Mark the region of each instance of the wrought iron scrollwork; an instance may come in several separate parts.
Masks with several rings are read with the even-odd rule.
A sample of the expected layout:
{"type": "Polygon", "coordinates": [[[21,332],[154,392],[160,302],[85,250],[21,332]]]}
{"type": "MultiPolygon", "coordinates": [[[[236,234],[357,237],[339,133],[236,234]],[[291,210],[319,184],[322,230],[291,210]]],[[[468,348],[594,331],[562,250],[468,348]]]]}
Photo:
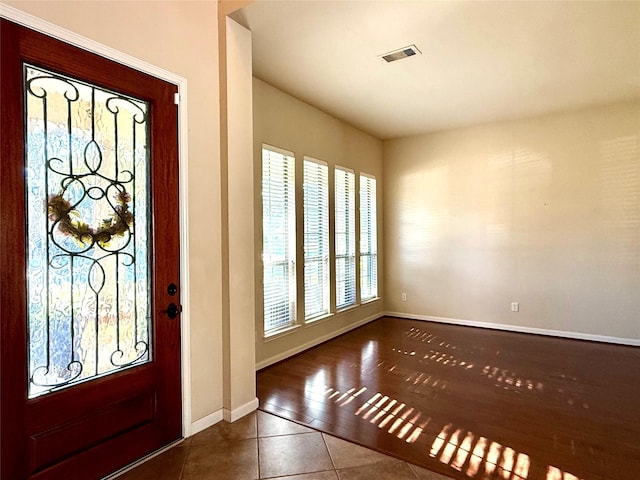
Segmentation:
{"type": "Polygon", "coordinates": [[[148,263],[146,213],[149,203],[147,190],[147,107],[143,102],[78,81],[25,65],[25,83],[27,138],[27,180],[29,225],[30,363],[30,397],[141,362],[149,358],[148,263]],[[38,196],[44,204],[44,212],[38,211],[38,196]]]}

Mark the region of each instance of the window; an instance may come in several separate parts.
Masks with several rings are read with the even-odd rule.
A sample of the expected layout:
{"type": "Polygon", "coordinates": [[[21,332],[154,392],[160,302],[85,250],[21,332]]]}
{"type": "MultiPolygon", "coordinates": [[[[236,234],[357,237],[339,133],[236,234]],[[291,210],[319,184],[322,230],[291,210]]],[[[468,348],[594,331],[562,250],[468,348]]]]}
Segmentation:
{"type": "Polygon", "coordinates": [[[376,298],[378,294],[377,283],[377,219],[376,196],[376,181],[375,177],[365,174],[360,174],[360,277],[361,299],[362,301],[376,298]]]}
{"type": "Polygon", "coordinates": [[[292,326],[296,323],[296,243],[295,206],[295,159],[293,153],[263,145],[262,156],[262,193],[263,215],[263,272],[264,294],[264,334],[267,336],[285,328],[292,326]]]}
{"type": "Polygon", "coordinates": [[[340,167],[335,167],[335,251],[336,273],[336,309],[344,308],[355,304],[356,297],[355,252],[355,176],[354,171],[340,167]]]}
{"type": "Polygon", "coordinates": [[[303,190],[304,198],[304,280],[305,302],[305,320],[312,320],[329,313],[329,227],[328,204],[328,167],[326,163],[305,157],[304,164],[303,190]]]}

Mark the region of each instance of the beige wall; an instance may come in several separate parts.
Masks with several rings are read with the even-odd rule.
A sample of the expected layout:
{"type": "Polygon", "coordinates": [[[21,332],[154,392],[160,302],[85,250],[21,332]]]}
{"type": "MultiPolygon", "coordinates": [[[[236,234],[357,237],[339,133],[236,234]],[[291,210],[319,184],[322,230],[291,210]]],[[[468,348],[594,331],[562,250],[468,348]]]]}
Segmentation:
{"type": "Polygon", "coordinates": [[[227,218],[228,240],[226,260],[228,264],[228,321],[223,322],[224,382],[225,419],[232,421],[257,408],[255,373],[255,282],[254,247],[255,235],[254,230],[253,129],[251,32],[231,19],[226,17],[225,27],[226,61],[226,125],[227,151],[222,153],[222,161],[227,163],[227,218]]]}
{"type": "Polygon", "coordinates": [[[640,103],[627,103],[388,141],[384,143],[385,173],[385,306],[388,311],[622,338],[640,340],[640,103]],[[520,313],[512,313],[509,306],[512,301],[520,302],[520,313]],[[401,302],[402,291],[407,293],[407,302],[401,302]]]}
{"type": "MultiPolygon", "coordinates": [[[[328,162],[330,168],[329,179],[333,178],[333,166],[338,165],[354,169],[356,173],[365,172],[376,176],[378,192],[378,221],[379,229],[378,250],[382,253],[382,198],[383,194],[382,167],[382,142],[263,82],[254,78],[253,87],[254,109],[254,164],[256,224],[255,260],[256,268],[256,360],[259,367],[283,358],[285,354],[299,351],[301,346],[309,346],[369,319],[378,317],[383,309],[382,301],[376,301],[299,328],[282,337],[265,341],[262,336],[263,326],[261,251],[262,247],[261,198],[261,145],[265,143],[294,152],[296,157],[296,172],[301,172],[304,155],[328,162]]],[[[301,175],[296,174],[297,190],[296,205],[302,205],[301,186],[301,175]]],[[[379,294],[382,298],[383,256],[380,252],[379,263],[379,294]]],[[[301,307],[304,292],[298,288],[298,320],[304,317],[301,307]]],[[[302,209],[298,208],[298,230],[302,229],[302,209]]],[[[298,259],[303,256],[302,241],[297,241],[298,259]]],[[[302,265],[298,262],[298,279],[303,274],[302,265]]],[[[332,197],[332,185],[330,180],[330,197],[332,197]]],[[[333,208],[330,202],[330,213],[333,208]]]]}
{"type": "Polygon", "coordinates": [[[189,190],[188,194],[190,249],[191,365],[191,397],[192,419],[196,421],[223,408],[222,390],[221,299],[222,278],[221,262],[220,163],[217,10],[216,1],[146,1],[57,1],[53,2],[15,1],[3,2],[23,11],[184,77],[188,80],[188,120],[189,190]]]}

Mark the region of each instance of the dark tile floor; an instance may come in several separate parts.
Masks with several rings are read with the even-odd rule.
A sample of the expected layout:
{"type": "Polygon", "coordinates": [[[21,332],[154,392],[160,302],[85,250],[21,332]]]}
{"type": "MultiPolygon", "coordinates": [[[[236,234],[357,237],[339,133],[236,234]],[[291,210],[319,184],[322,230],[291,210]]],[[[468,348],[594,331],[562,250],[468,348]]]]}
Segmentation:
{"type": "Polygon", "coordinates": [[[259,410],[233,423],[221,422],[187,439],[175,447],[120,476],[117,480],[250,480],[265,479],[298,480],[449,480],[443,476],[323,433],[305,427],[259,410]]]}

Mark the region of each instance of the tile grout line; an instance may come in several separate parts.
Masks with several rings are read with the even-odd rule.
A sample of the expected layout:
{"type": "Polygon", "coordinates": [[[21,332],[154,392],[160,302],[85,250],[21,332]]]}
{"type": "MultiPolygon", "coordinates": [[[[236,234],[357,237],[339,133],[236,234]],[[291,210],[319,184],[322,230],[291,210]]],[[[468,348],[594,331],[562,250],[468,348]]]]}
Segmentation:
{"type": "Polygon", "coordinates": [[[191,441],[187,447],[186,446],[187,451],[184,457],[184,459],[181,466],[180,472],[178,476],[178,480],[182,480],[184,475],[185,468],[190,452],[192,445],[191,441]]]}
{"type": "Polygon", "coordinates": [[[418,475],[416,471],[413,467],[413,465],[408,462],[405,461],[405,462],[408,466],[410,470],[415,478],[415,479],[419,480],[419,479],[418,475]]]}
{"type": "Polygon", "coordinates": [[[330,459],[333,466],[333,469],[336,473],[336,477],[337,475],[337,468],[332,455],[325,438],[325,433],[323,432],[319,432],[321,435],[323,442],[328,453],[330,459]]]}
{"type": "Polygon", "coordinates": [[[258,416],[257,409],[254,417],[255,417],[256,440],[257,458],[257,478],[260,479],[262,478],[261,472],[260,453],[260,437],[258,416]]]}
{"type": "Polygon", "coordinates": [[[328,472],[332,472],[332,471],[337,474],[337,470],[319,470],[317,471],[304,473],[289,475],[287,474],[270,477],[265,477],[258,480],[278,480],[278,479],[295,477],[305,475],[312,475],[318,473],[328,472]]]}

